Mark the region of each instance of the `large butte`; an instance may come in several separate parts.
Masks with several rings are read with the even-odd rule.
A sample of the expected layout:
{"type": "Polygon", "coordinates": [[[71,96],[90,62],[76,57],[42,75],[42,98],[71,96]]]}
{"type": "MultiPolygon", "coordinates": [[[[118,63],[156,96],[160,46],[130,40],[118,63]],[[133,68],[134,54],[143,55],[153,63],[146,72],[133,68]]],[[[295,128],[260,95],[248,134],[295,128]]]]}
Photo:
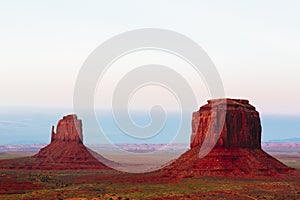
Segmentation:
{"type": "Polygon", "coordinates": [[[265,152],[261,148],[261,124],[259,115],[254,106],[250,105],[248,100],[232,99],[216,99],[209,100],[207,104],[201,107],[199,111],[193,113],[192,128],[192,132],[190,146],[190,150],[181,155],[178,159],[166,166],[163,170],[165,176],[186,177],[209,175],[231,176],[234,175],[248,175],[252,176],[261,175],[277,175],[280,173],[287,173],[293,170],[288,167],[265,152]]]}

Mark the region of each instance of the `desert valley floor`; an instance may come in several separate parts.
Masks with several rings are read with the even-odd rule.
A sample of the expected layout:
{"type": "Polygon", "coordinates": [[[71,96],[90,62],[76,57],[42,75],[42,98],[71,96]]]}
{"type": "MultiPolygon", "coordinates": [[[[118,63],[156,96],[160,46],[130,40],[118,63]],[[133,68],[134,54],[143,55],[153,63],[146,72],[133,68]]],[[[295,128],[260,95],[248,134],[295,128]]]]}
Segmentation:
{"type": "MultiPolygon", "coordinates": [[[[45,170],[0,170],[0,199],[108,199],[201,199],[300,199],[300,177],[299,172],[293,176],[284,176],[286,175],[272,177],[268,176],[260,177],[209,177],[187,178],[175,180],[166,179],[158,174],[130,174],[109,170],[65,170],[61,171],[45,170]]],[[[300,169],[300,153],[294,152],[268,152],[273,156],[289,166],[300,169]]],[[[24,152],[20,153],[14,152],[9,153],[2,153],[0,158],[3,159],[32,155],[32,152],[24,152]]],[[[159,156],[157,159],[164,160],[169,154],[159,156]]],[[[133,159],[128,161],[137,164],[133,159]]]]}

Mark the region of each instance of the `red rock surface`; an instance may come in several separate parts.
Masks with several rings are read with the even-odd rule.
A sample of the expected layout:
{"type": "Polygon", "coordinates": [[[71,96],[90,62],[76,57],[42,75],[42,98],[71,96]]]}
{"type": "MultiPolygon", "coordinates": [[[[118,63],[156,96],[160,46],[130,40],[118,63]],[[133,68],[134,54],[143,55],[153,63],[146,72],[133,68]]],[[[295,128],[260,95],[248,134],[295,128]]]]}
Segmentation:
{"type": "Polygon", "coordinates": [[[37,154],[31,157],[27,157],[14,159],[2,160],[0,162],[0,169],[35,169],[56,170],[79,169],[111,169],[105,165],[101,162],[112,163],[100,155],[84,146],[83,141],[82,128],[82,124],[81,120],[77,119],[77,115],[69,115],[64,117],[58,122],[57,129],[57,133],[54,132],[54,126],[52,129],[51,143],[45,147],[40,150],[37,154]]]}
{"type": "Polygon", "coordinates": [[[225,176],[246,174],[253,175],[275,175],[279,173],[287,172],[291,169],[266,153],[261,148],[261,127],[259,114],[253,106],[249,104],[249,100],[231,99],[218,99],[214,100],[209,100],[207,104],[201,107],[198,112],[193,113],[191,142],[190,145],[191,149],[182,155],[176,160],[167,165],[163,170],[167,176],[180,176],[215,175],[225,175],[225,176]],[[210,152],[203,158],[200,157],[206,135],[210,144],[215,144],[210,152]]]}
{"type": "Polygon", "coordinates": [[[221,134],[217,142],[216,147],[229,148],[236,148],[240,147],[242,148],[261,149],[261,126],[260,121],[259,114],[253,106],[249,104],[249,100],[223,99],[218,99],[216,100],[209,100],[207,104],[201,107],[199,111],[193,113],[192,129],[193,131],[192,133],[190,147],[193,148],[200,145],[201,146],[205,138],[208,134],[211,136],[221,133],[221,134]],[[222,127],[222,121],[224,125],[222,127]]]}
{"type": "Polygon", "coordinates": [[[67,142],[71,143],[72,142],[79,143],[83,143],[82,126],[82,121],[78,119],[77,120],[77,116],[73,114],[65,116],[64,116],[62,120],[60,120],[57,126],[57,133],[54,132],[54,126],[52,126],[52,131],[51,142],[67,142]]]}

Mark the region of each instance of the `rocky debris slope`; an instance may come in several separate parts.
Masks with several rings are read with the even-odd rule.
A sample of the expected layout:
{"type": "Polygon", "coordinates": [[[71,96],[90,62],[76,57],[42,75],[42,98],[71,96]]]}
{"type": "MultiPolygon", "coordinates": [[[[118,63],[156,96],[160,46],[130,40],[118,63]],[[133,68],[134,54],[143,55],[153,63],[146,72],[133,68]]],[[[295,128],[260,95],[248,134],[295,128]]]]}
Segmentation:
{"type": "Polygon", "coordinates": [[[201,107],[199,111],[193,113],[192,128],[192,132],[190,146],[191,149],[186,152],[177,159],[169,164],[163,169],[165,176],[173,176],[186,177],[202,175],[224,175],[224,176],[249,174],[250,175],[275,175],[279,173],[289,172],[291,169],[266,153],[261,148],[261,126],[259,114],[253,106],[249,104],[249,100],[231,99],[218,99],[214,100],[209,100],[207,104],[201,107]],[[201,154],[207,150],[209,154],[201,154]],[[209,149],[211,144],[212,150],[209,149]]]}

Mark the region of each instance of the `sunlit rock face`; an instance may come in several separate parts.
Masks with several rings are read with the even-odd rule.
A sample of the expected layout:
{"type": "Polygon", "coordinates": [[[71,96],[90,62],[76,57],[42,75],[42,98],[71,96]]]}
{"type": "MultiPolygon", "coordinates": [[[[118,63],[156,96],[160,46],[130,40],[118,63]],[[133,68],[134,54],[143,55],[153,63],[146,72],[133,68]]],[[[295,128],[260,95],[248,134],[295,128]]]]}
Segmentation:
{"type": "Polygon", "coordinates": [[[254,106],[250,105],[248,100],[234,99],[217,99],[215,100],[209,100],[207,104],[201,107],[199,111],[193,113],[192,127],[192,131],[190,147],[193,148],[202,145],[204,140],[206,136],[213,137],[218,137],[216,138],[210,138],[211,140],[216,139],[216,148],[242,148],[261,149],[261,125],[259,115],[254,106]]]}
{"type": "Polygon", "coordinates": [[[82,126],[82,121],[78,119],[76,115],[75,114],[71,114],[71,115],[64,116],[58,123],[56,131],[56,133],[55,134],[54,127],[53,125],[52,127],[52,131],[51,142],[68,142],[83,143],[82,126]]]}
{"type": "Polygon", "coordinates": [[[207,104],[201,107],[198,112],[193,112],[191,141],[190,144],[191,149],[187,151],[174,161],[170,162],[163,170],[163,176],[177,178],[183,177],[204,176],[265,176],[276,176],[281,173],[291,173],[292,169],[288,167],[265,152],[261,148],[261,126],[259,114],[253,106],[249,104],[249,100],[231,99],[216,99],[209,100],[207,104]]]}

